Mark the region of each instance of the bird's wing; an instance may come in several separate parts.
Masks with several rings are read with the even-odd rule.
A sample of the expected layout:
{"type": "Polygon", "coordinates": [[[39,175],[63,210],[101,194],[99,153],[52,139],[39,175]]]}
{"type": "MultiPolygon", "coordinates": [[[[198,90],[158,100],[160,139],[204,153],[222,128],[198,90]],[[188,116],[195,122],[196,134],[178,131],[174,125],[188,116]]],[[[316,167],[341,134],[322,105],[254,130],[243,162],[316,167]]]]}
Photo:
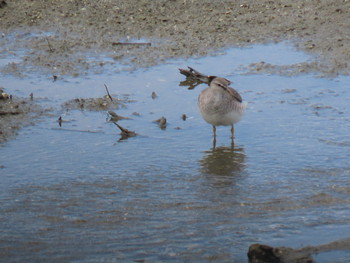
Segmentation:
{"type": "Polygon", "coordinates": [[[242,98],[240,94],[234,89],[226,85],[220,84],[218,85],[220,86],[227,92],[235,99],[239,102],[242,102],[242,98]]]}
{"type": "Polygon", "coordinates": [[[242,98],[240,94],[234,89],[230,87],[228,87],[226,88],[227,92],[228,92],[232,95],[230,96],[233,96],[237,101],[242,102],[242,98]]]}

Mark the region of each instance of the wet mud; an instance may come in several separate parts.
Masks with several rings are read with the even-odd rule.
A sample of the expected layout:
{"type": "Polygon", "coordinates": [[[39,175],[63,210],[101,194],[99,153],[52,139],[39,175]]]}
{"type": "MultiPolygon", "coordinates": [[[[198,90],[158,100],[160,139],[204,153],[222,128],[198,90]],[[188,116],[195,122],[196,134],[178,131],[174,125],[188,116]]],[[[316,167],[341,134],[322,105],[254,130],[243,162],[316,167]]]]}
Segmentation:
{"type": "Polygon", "coordinates": [[[325,75],[348,74],[350,66],[348,62],[350,58],[349,43],[348,11],[350,7],[350,2],[333,0],[321,1],[292,1],[288,0],[278,1],[191,1],[183,0],[161,1],[116,1],[109,0],[96,2],[90,0],[68,1],[27,1],[13,0],[8,2],[0,8],[0,21],[2,25],[0,43],[2,56],[10,54],[21,57],[21,61],[4,67],[2,71],[20,74],[33,70],[37,71],[37,66],[42,71],[58,75],[66,74],[79,75],[103,67],[107,64],[120,64],[130,68],[149,66],[161,63],[170,58],[201,56],[214,52],[218,49],[233,46],[245,46],[258,43],[267,43],[288,40],[294,43],[296,47],[316,56],[314,60],[304,64],[304,71],[322,71],[325,75]],[[108,62],[102,56],[109,57],[108,62]]]}
{"type": "Polygon", "coordinates": [[[125,100],[121,100],[115,98],[111,100],[108,96],[103,96],[105,97],[95,98],[76,98],[63,103],[62,108],[65,110],[81,110],[100,111],[104,111],[115,110],[123,107],[125,108],[126,107],[125,100]]]}
{"type": "Polygon", "coordinates": [[[11,94],[7,94],[4,89],[0,88],[0,144],[4,142],[10,138],[14,137],[19,129],[25,126],[32,125],[37,121],[40,116],[48,115],[51,109],[45,109],[40,106],[34,101],[30,97],[26,98],[17,97],[11,94]]]}

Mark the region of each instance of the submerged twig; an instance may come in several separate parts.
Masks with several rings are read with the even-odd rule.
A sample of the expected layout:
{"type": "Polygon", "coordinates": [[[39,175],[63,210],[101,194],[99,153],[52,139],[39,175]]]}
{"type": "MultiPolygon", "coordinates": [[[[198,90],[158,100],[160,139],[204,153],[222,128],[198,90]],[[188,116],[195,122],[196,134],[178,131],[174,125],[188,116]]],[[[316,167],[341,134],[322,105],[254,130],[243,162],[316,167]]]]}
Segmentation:
{"type": "Polygon", "coordinates": [[[109,92],[108,88],[106,84],[104,84],[105,88],[107,92],[107,94],[111,101],[113,101],[113,99],[109,92]]]}

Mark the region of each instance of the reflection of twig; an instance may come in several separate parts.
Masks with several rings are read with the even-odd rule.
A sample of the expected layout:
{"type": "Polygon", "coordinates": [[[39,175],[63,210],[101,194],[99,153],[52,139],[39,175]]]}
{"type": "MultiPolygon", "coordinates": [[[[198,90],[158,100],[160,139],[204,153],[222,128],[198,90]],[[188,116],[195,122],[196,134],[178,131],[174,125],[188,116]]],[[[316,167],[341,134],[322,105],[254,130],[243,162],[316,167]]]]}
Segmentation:
{"type": "Polygon", "coordinates": [[[114,122],[118,122],[120,120],[124,120],[129,119],[131,118],[121,116],[112,111],[108,111],[108,113],[110,116],[110,121],[114,122]]]}
{"type": "Polygon", "coordinates": [[[111,101],[113,101],[113,99],[108,90],[108,88],[106,84],[104,84],[105,88],[107,92],[107,94],[111,101]]]}
{"type": "Polygon", "coordinates": [[[54,50],[51,45],[48,38],[46,37],[47,42],[48,44],[49,50],[52,54],[54,51],[54,50]]]}
{"type": "Polygon", "coordinates": [[[196,81],[192,79],[188,79],[188,77],[185,81],[181,81],[179,84],[179,86],[187,86],[189,90],[191,90],[198,86],[199,85],[203,83],[204,82],[198,81],[196,81]]]}
{"type": "Polygon", "coordinates": [[[151,46],[151,43],[149,42],[142,42],[138,43],[132,42],[113,42],[112,44],[113,46],[124,45],[136,45],[134,46],[140,45],[151,46]]]}

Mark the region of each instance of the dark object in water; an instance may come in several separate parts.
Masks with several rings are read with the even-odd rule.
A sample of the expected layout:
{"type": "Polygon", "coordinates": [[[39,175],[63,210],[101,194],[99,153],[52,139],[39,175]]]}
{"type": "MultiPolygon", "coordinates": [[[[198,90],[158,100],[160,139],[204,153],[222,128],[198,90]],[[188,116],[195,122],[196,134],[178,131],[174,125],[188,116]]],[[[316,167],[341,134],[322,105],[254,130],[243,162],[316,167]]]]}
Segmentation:
{"type": "Polygon", "coordinates": [[[127,139],[130,137],[135,137],[137,134],[133,131],[127,130],[129,129],[124,128],[115,122],[113,122],[121,131],[121,139],[120,137],[119,141],[127,139]]]}
{"type": "Polygon", "coordinates": [[[165,117],[161,117],[161,118],[154,121],[154,122],[158,123],[158,124],[161,129],[165,129],[167,124],[167,121],[165,117]]]}

